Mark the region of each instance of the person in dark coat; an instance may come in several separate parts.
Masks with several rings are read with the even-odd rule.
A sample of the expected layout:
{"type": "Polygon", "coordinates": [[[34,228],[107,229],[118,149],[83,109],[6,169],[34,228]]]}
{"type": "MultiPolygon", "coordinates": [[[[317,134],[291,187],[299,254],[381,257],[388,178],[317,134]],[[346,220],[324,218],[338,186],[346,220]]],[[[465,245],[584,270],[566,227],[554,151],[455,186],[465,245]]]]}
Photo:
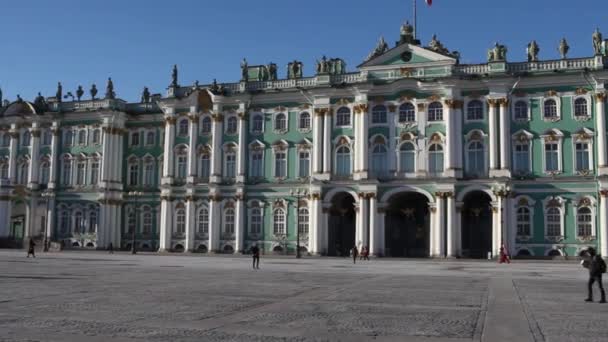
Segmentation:
{"type": "Polygon", "coordinates": [[[351,250],[351,252],[353,259],[353,264],[356,264],[357,257],[359,253],[358,252],[357,246],[355,244],[351,250]]]}
{"type": "Polygon", "coordinates": [[[109,243],[108,248],[109,254],[113,254],[114,253],[113,250],[113,244],[111,243],[109,243]]]}
{"type": "Polygon", "coordinates": [[[599,254],[598,256],[594,248],[589,248],[587,251],[590,257],[588,261],[583,263],[583,266],[587,267],[589,271],[588,292],[588,296],[586,302],[593,302],[593,289],[592,289],[594,282],[597,282],[600,290],[601,296],[600,303],[606,303],[606,297],[602,282],[602,274],[606,272],[606,264],[599,254]]]}
{"type": "Polygon", "coordinates": [[[28,252],[27,256],[29,259],[30,253],[35,259],[35,245],[36,245],[33,239],[31,237],[29,241],[28,252]]]}
{"type": "Polygon", "coordinates": [[[250,252],[251,251],[253,259],[253,269],[259,269],[260,254],[260,250],[256,243],[251,248],[250,252]]]}

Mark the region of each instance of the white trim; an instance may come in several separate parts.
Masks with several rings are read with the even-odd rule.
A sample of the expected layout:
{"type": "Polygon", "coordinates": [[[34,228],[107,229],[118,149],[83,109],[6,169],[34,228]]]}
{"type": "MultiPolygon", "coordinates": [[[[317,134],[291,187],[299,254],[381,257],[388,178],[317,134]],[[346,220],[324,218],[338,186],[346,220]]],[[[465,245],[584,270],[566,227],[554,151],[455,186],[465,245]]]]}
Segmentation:
{"type": "Polygon", "coordinates": [[[389,115],[390,111],[389,110],[389,106],[384,103],[374,103],[369,114],[369,127],[385,127],[389,125],[389,115]],[[373,118],[374,113],[373,115],[374,109],[377,107],[384,107],[385,111],[385,118],[386,118],[385,122],[374,123],[373,118]]]}
{"type": "Polygon", "coordinates": [[[272,129],[275,134],[279,134],[281,135],[285,134],[289,132],[289,113],[286,109],[285,111],[276,112],[272,113],[272,129]],[[285,128],[283,129],[279,129],[276,127],[277,121],[277,116],[281,114],[285,116],[285,128]]]}
{"type": "Polygon", "coordinates": [[[575,95],[571,97],[571,116],[573,120],[578,121],[589,121],[592,117],[592,101],[590,93],[585,95],[575,95]],[[576,109],[575,103],[577,99],[582,99],[586,100],[587,110],[587,115],[578,117],[575,114],[575,107],[576,109]]]}
{"type": "Polygon", "coordinates": [[[514,231],[517,239],[521,241],[527,241],[534,236],[534,221],[535,205],[536,201],[535,201],[530,197],[526,195],[519,195],[513,199],[513,220],[515,228],[514,231]],[[530,235],[519,235],[518,233],[517,226],[519,222],[518,219],[518,210],[521,208],[527,208],[529,211],[530,220],[529,221],[530,231],[530,235]],[[520,205],[519,203],[524,198],[528,205],[520,205]]]}
{"type": "Polygon", "coordinates": [[[296,129],[300,132],[303,133],[307,133],[311,131],[312,130],[313,120],[313,116],[310,111],[306,110],[301,110],[303,111],[298,112],[297,117],[297,125],[296,129]],[[309,115],[309,127],[307,128],[301,128],[300,126],[302,113],[303,114],[305,113],[309,115]]]}
{"type": "Polygon", "coordinates": [[[590,173],[595,170],[594,157],[594,139],[595,133],[589,129],[584,127],[575,132],[571,134],[572,161],[573,171],[575,174],[579,174],[586,175],[590,173]],[[588,165],[590,167],[586,170],[577,170],[577,155],[576,144],[579,143],[584,143],[588,144],[588,165]],[[585,139],[581,137],[581,135],[586,135],[590,137],[585,139]]]}
{"type": "Polygon", "coordinates": [[[471,192],[475,192],[478,191],[486,193],[491,199],[491,202],[497,202],[498,200],[495,195],[490,188],[486,187],[482,185],[471,185],[461,190],[459,190],[456,199],[457,202],[463,202],[465,197],[471,192]]]}
{"type": "Polygon", "coordinates": [[[426,112],[425,110],[426,118],[426,124],[427,126],[431,124],[438,124],[445,123],[446,112],[448,111],[446,107],[447,107],[443,101],[443,99],[433,101],[425,104],[425,106],[426,112]],[[434,104],[435,103],[439,103],[442,107],[441,106],[442,111],[441,120],[435,120],[431,121],[430,118],[430,105],[434,104]]]}
{"type": "Polygon", "coordinates": [[[567,214],[565,208],[565,200],[560,196],[547,196],[542,202],[543,207],[544,237],[549,240],[553,242],[559,242],[565,239],[565,220],[564,218],[567,214]],[[547,218],[548,210],[552,208],[557,208],[560,212],[560,236],[547,236],[548,223],[548,219],[547,218]],[[548,205],[552,201],[557,201],[558,205],[549,207],[548,205]]]}
{"type": "Polygon", "coordinates": [[[597,211],[597,202],[595,198],[591,196],[579,196],[573,201],[573,206],[575,210],[574,214],[575,216],[575,229],[574,234],[577,239],[584,238],[578,235],[578,227],[579,223],[578,216],[578,210],[582,208],[586,208],[590,209],[591,213],[591,238],[596,240],[597,236],[597,227],[596,223],[597,211]],[[589,203],[583,203],[586,199],[589,203]]]}
{"type": "Polygon", "coordinates": [[[237,113],[230,113],[224,116],[224,122],[223,127],[224,131],[223,133],[228,136],[233,136],[238,135],[238,130],[239,122],[238,124],[239,119],[236,114],[237,113]],[[231,120],[233,119],[235,120],[234,131],[232,132],[229,131],[229,121],[231,120]]]}
{"type": "Polygon", "coordinates": [[[563,144],[564,134],[560,130],[556,129],[548,129],[544,134],[540,136],[542,141],[542,157],[543,173],[549,175],[558,174],[563,172],[563,144]],[[558,156],[558,170],[554,171],[547,171],[546,158],[546,151],[545,146],[549,143],[556,143],[558,148],[557,150],[558,156]],[[546,140],[552,136],[558,139],[556,141],[552,141],[546,140]]]}
{"type": "Polygon", "coordinates": [[[531,120],[531,111],[530,98],[528,97],[515,97],[511,102],[511,118],[513,122],[521,123],[528,122],[531,120]],[[517,119],[515,116],[515,107],[518,102],[523,102],[526,104],[527,114],[527,118],[525,119],[517,119]]]}
{"type": "Polygon", "coordinates": [[[485,101],[481,98],[466,98],[464,104],[463,108],[464,114],[464,122],[467,123],[481,123],[486,122],[488,118],[488,114],[487,101],[485,101]],[[476,102],[476,101],[480,102],[482,106],[482,118],[480,119],[468,119],[469,111],[469,105],[474,102],[476,102]]]}
{"type": "Polygon", "coordinates": [[[411,178],[415,177],[418,169],[418,155],[420,151],[417,144],[415,139],[410,140],[404,140],[397,144],[396,153],[398,174],[402,177],[411,178]],[[401,149],[404,144],[411,144],[414,148],[414,165],[413,172],[407,173],[404,172],[401,167],[401,149]]]}
{"type": "Polygon", "coordinates": [[[546,122],[556,122],[562,120],[561,99],[559,96],[549,96],[551,97],[546,97],[542,98],[540,105],[541,105],[540,112],[541,110],[541,120],[545,121],[546,122]],[[556,113],[558,115],[554,118],[547,118],[545,115],[545,103],[550,100],[554,100],[556,104],[556,113]]]}
{"type": "Polygon", "coordinates": [[[421,188],[414,186],[405,185],[393,189],[383,194],[380,201],[377,203],[388,203],[391,197],[397,194],[410,192],[417,193],[424,195],[429,201],[429,203],[435,203],[435,198],[427,191],[421,188]]]}
{"type": "Polygon", "coordinates": [[[199,125],[197,134],[198,134],[202,136],[208,136],[212,134],[213,130],[213,118],[208,114],[204,114],[199,117],[199,125]],[[208,132],[204,132],[203,129],[203,121],[208,118],[210,123],[209,130],[208,132]]]}
{"type": "MultiPolygon", "coordinates": [[[[249,126],[249,132],[253,135],[260,135],[264,133],[265,129],[265,124],[266,124],[265,120],[265,116],[263,112],[255,112],[250,115],[249,126]],[[260,131],[255,131],[254,128],[254,119],[257,117],[261,117],[262,126],[260,131]]],[[[273,124],[274,126],[274,121],[273,124]]]]}
{"type": "MultiPolygon", "coordinates": [[[[353,110],[352,105],[348,104],[350,105],[338,105],[334,111],[333,118],[333,129],[340,128],[353,128],[354,123],[353,122],[354,118],[353,117],[353,110]],[[349,125],[338,125],[338,113],[341,108],[347,108],[349,111],[349,125]]],[[[369,113],[365,113],[361,115],[366,115],[369,113]]]]}

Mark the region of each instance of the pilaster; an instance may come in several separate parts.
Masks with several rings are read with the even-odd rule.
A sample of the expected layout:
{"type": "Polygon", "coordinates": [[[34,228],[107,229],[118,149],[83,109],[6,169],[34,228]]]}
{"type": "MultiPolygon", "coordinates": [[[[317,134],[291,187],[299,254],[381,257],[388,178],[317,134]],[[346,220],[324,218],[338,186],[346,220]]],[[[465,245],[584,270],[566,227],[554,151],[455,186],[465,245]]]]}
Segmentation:
{"type": "Polygon", "coordinates": [[[244,242],[245,220],[244,197],[242,190],[235,195],[236,204],[236,208],[235,217],[236,221],[235,234],[235,246],[234,250],[235,254],[242,254],[244,251],[244,242]]]}
{"type": "Polygon", "coordinates": [[[370,230],[369,235],[370,237],[369,248],[370,255],[377,256],[381,255],[379,242],[380,238],[380,231],[378,221],[378,213],[376,193],[368,193],[369,203],[369,216],[370,214],[369,223],[370,230]]]}
{"type": "Polygon", "coordinates": [[[209,253],[215,253],[219,252],[220,232],[220,227],[221,215],[220,211],[221,197],[216,194],[211,194],[209,197],[209,204],[210,208],[209,213],[209,219],[210,223],[209,232],[208,239],[209,237],[208,247],[209,253]]]}
{"type": "Polygon", "coordinates": [[[37,189],[39,184],[39,163],[40,141],[40,131],[38,122],[33,122],[32,127],[30,131],[31,135],[31,144],[30,157],[31,155],[29,170],[29,180],[28,187],[31,189],[37,189]]]}
{"type": "Polygon", "coordinates": [[[606,114],[605,107],[606,93],[603,92],[595,94],[596,104],[596,112],[597,138],[598,162],[598,172],[600,176],[608,175],[608,170],[606,150],[606,114]]]}
{"type": "Polygon", "coordinates": [[[11,184],[17,184],[17,154],[19,133],[18,128],[16,124],[11,124],[11,127],[9,131],[10,137],[11,136],[9,150],[10,148],[9,171],[8,176],[11,184]]]}
{"type": "Polygon", "coordinates": [[[457,241],[457,235],[456,210],[454,197],[452,192],[445,193],[447,208],[446,207],[447,215],[447,223],[446,227],[447,241],[447,254],[446,252],[448,258],[454,258],[458,256],[458,249],[456,245],[457,241]]]}
{"type": "Polygon", "coordinates": [[[332,149],[333,145],[331,137],[332,119],[332,111],[328,108],[321,109],[324,115],[323,132],[323,144],[324,148],[323,155],[323,175],[319,179],[323,180],[327,180],[331,179],[332,166],[332,149]]]}
{"type": "MultiPolygon", "coordinates": [[[[51,145],[51,152],[49,166],[49,178],[48,189],[55,189],[57,184],[57,176],[60,165],[58,161],[58,148],[60,133],[59,124],[57,121],[53,121],[51,129],[52,134],[51,145]]],[[[106,152],[105,151],[105,143],[102,149],[102,153],[106,152]]],[[[104,164],[105,163],[101,163],[102,167],[101,173],[103,172],[104,164]]]]}
{"type": "Polygon", "coordinates": [[[212,117],[212,129],[213,133],[212,138],[212,146],[213,150],[211,164],[211,172],[210,183],[220,183],[222,179],[222,149],[221,149],[223,130],[223,115],[219,113],[214,113],[212,117]]]}
{"type": "Polygon", "coordinates": [[[159,252],[166,252],[172,250],[171,242],[172,224],[172,220],[173,214],[171,198],[166,195],[161,195],[161,208],[160,219],[159,248],[159,252]]]}
{"type": "Polygon", "coordinates": [[[510,149],[511,141],[510,126],[510,122],[508,110],[508,98],[502,98],[498,99],[499,109],[499,113],[500,127],[499,131],[500,143],[500,170],[497,176],[502,177],[510,177],[510,162],[511,156],[510,149]]]}
{"type": "Polygon", "coordinates": [[[185,239],[186,237],[184,252],[194,252],[195,232],[195,215],[196,209],[195,200],[194,195],[190,194],[186,196],[186,230],[185,239]]]}
{"type": "Polygon", "coordinates": [[[364,180],[368,178],[369,170],[369,150],[368,146],[369,136],[369,116],[368,114],[369,106],[366,101],[355,105],[354,110],[354,116],[355,120],[354,124],[355,134],[355,145],[353,153],[355,168],[353,178],[356,180],[364,180]]]}
{"type": "Polygon", "coordinates": [[[195,182],[197,174],[197,163],[198,159],[196,157],[198,132],[198,128],[199,116],[197,110],[195,106],[190,108],[189,121],[190,121],[189,128],[189,137],[188,160],[188,172],[187,183],[192,184],[195,182]]]}
{"type": "Polygon", "coordinates": [[[314,108],[313,131],[313,148],[312,159],[313,175],[315,178],[323,172],[323,116],[324,114],[322,108],[314,108]]]}
{"type": "Polygon", "coordinates": [[[600,213],[598,229],[599,231],[599,247],[600,255],[607,259],[608,255],[608,189],[601,189],[599,193],[600,195],[600,213]]]}
{"type": "MultiPolygon", "coordinates": [[[[242,111],[238,113],[238,123],[239,141],[237,159],[237,183],[244,183],[246,179],[246,169],[247,155],[246,151],[247,143],[247,121],[248,117],[245,106],[241,104],[240,109],[242,111]]],[[[235,249],[236,253],[241,250],[235,249]]]]}
{"type": "Polygon", "coordinates": [[[496,173],[498,169],[498,156],[497,141],[498,137],[496,117],[497,113],[498,104],[498,100],[494,99],[488,99],[489,109],[488,117],[489,127],[489,155],[490,177],[497,177],[496,173]]]}
{"type": "Polygon", "coordinates": [[[165,117],[165,130],[164,145],[164,149],[163,156],[164,154],[163,169],[163,177],[161,183],[163,185],[169,185],[173,184],[174,178],[174,153],[173,149],[174,145],[176,125],[176,118],[173,110],[167,110],[167,114],[165,117]]]}

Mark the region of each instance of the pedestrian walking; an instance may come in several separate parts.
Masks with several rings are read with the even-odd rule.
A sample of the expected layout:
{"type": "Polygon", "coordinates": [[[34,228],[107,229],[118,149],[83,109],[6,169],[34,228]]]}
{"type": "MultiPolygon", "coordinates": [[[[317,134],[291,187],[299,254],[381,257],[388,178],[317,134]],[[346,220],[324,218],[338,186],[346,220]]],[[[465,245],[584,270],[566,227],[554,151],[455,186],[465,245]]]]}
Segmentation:
{"type": "Polygon", "coordinates": [[[360,253],[359,252],[360,256],[359,260],[361,261],[364,260],[365,256],[366,247],[365,246],[361,246],[360,253]]]}
{"type": "Polygon", "coordinates": [[[353,258],[353,264],[356,264],[357,257],[359,253],[358,252],[357,246],[355,244],[351,250],[351,254],[353,258]]]}
{"type": "Polygon", "coordinates": [[[114,253],[113,250],[113,244],[111,243],[109,243],[108,248],[109,254],[113,254],[114,253]]]}
{"type": "Polygon", "coordinates": [[[253,269],[259,269],[260,254],[260,250],[257,244],[253,244],[253,245],[250,250],[252,254],[253,260],[253,269]]]}
{"type": "Polygon", "coordinates": [[[28,249],[27,258],[29,258],[30,254],[35,258],[35,247],[36,245],[33,239],[31,238],[30,237],[28,249]]]}
{"type": "Polygon", "coordinates": [[[510,264],[510,259],[508,254],[503,244],[500,248],[499,257],[499,262],[500,264],[505,263],[510,264]]]}
{"type": "Polygon", "coordinates": [[[606,303],[606,297],[602,282],[602,274],[606,272],[606,264],[600,255],[597,254],[594,248],[590,248],[586,251],[589,255],[589,259],[583,261],[582,265],[589,270],[588,290],[588,294],[586,302],[593,302],[593,285],[596,281],[600,289],[601,297],[600,303],[606,303]]]}
{"type": "Polygon", "coordinates": [[[370,261],[369,256],[369,247],[367,246],[365,246],[362,253],[364,260],[370,261]]]}

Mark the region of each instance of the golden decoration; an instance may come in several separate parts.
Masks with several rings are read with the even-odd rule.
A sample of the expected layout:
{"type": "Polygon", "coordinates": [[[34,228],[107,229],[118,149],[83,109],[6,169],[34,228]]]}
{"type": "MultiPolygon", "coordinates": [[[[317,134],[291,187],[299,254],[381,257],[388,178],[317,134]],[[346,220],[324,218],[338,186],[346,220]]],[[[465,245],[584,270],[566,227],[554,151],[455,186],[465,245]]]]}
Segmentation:
{"type": "Polygon", "coordinates": [[[417,104],[418,110],[418,111],[422,111],[421,112],[425,111],[426,105],[425,103],[419,103],[417,104]]]}
{"type": "Polygon", "coordinates": [[[553,90],[550,90],[545,93],[546,98],[547,97],[553,97],[558,95],[557,91],[553,90]]]}
{"type": "Polygon", "coordinates": [[[588,90],[584,88],[580,87],[575,90],[575,94],[580,95],[582,95],[587,94],[588,90]]]}

